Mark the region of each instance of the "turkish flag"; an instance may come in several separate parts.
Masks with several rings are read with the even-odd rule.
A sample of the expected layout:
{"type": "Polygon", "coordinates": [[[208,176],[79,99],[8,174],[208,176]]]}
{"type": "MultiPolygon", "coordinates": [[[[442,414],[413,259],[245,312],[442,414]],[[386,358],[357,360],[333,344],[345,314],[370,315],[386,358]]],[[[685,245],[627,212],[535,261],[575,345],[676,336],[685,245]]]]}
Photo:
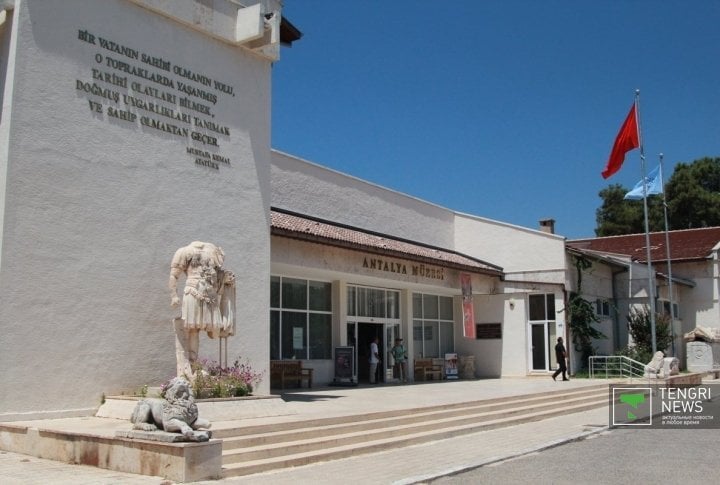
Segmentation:
{"type": "Polygon", "coordinates": [[[625,158],[625,154],[632,149],[639,147],[639,140],[636,110],[636,106],[634,103],[615,140],[609,159],[605,168],[602,173],[603,178],[607,179],[621,168],[625,158]]]}

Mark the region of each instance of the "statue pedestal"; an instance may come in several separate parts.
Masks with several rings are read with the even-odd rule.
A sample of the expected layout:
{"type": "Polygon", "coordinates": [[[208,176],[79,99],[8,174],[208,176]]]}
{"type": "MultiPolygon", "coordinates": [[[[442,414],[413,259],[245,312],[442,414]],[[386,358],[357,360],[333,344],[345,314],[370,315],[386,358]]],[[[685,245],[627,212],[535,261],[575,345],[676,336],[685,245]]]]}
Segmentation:
{"type": "Polygon", "coordinates": [[[171,443],[190,442],[184,436],[178,433],[171,433],[159,430],[155,431],[129,430],[116,431],[115,436],[119,438],[139,439],[149,441],[153,441],[165,443],[171,443]]]}

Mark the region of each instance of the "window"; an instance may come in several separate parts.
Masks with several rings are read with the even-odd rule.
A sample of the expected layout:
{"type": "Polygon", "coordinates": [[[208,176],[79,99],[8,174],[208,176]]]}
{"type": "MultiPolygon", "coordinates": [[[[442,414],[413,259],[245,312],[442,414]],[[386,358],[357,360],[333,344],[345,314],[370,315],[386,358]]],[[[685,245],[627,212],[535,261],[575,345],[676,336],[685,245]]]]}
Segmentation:
{"type": "Polygon", "coordinates": [[[443,357],[445,353],[454,352],[454,319],[453,298],[449,297],[427,294],[413,293],[413,338],[415,351],[425,357],[443,357]]]}
{"type": "Polygon", "coordinates": [[[610,317],[610,305],[609,301],[602,299],[597,299],[595,303],[595,312],[597,316],[604,317],[610,317]]]}
{"type": "Polygon", "coordinates": [[[530,341],[531,359],[532,370],[549,370],[554,369],[557,365],[554,349],[556,338],[556,325],[555,294],[532,294],[528,296],[529,306],[530,341]]]}
{"type": "MultiPolygon", "coordinates": [[[[660,300],[659,302],[661,305],[662,310],[666,315],[670,315],[670,301],[664,300],[660,300]]],[[[679,319],[679,307],[677,303],[673,302],[672,306],[673,312],[673,318],[675,319],[679,319]]]]}
{"type": "Polygon", "coordinates": [[[529,317],[530,321],[555,321],[555,303],[553,294],[534,294],[529,296],[529,317]]]}
{"type": "Polygon", "coordinates": [[[331,283],[276,276],[271,276],[270,295],[271,308],[270,315],[270,359],[331,359],[332,329],[332,298],[331,283]]]}
{"type": "Polygon", "coordinates": [[[399,307],[400,295],[398,290],[387,290],[379,288],[372,288],[357,286],[347,286],[347,296],[348,316],[355,317],[366,317],[382,319],[399,319],[400,310],[399,307]]]}
{"type": "Polygon", "coordinates": [[[502,339],[502,327],[501,323],[488,323],[482,324],[478,323],[476,326],[476,339],[480,340],[487,339],[502,339]]]}

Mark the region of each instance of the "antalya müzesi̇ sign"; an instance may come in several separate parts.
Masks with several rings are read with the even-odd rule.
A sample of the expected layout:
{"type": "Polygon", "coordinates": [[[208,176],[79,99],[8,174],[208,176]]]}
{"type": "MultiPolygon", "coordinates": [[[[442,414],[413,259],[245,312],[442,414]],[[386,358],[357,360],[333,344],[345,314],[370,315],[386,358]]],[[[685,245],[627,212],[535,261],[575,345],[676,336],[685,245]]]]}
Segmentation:
{"type": "Polygon", "coordinates": [[[404,262],[387,259],[371,257],[364,257],[362,267],[366,269],[405,275],[409,275],[431,279],[444,280],[444,268],[421,264],[408,264],[404,262]]]}

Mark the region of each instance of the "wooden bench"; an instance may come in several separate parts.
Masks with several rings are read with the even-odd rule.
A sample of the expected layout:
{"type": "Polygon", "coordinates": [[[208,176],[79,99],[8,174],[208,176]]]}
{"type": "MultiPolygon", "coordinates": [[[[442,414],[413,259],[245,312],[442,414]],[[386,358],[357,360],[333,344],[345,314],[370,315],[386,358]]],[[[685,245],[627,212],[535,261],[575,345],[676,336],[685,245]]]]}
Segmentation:
{"type": "Polygon", "coordinates": [[[287,381],[293,383],[298,387],[302,387],[302,381],[307,380],[308,384],[308,388],[312,388],[312,380],[313,368],[303,368],[301,360],[272,360],[270,372],[271,380],[271,387],[278,387],[283,390],[287,381]]]}
{"type": "Polygon", "coordinates": [[[442,358],[432,358],[432,368],[430,371],[426,371],[426,375],[429,375],[432,379],[443,380],[445,376],[445,360],[442,358]]]}
{"type": "Polygon", "coordinates": [[[414,364],[414,377],[415,381],[423,380],[426,381],[430,379],[442,380],[443,374],[444,361],[441,359],[421,358],[423,359],[415,359],[414,364]]]}

